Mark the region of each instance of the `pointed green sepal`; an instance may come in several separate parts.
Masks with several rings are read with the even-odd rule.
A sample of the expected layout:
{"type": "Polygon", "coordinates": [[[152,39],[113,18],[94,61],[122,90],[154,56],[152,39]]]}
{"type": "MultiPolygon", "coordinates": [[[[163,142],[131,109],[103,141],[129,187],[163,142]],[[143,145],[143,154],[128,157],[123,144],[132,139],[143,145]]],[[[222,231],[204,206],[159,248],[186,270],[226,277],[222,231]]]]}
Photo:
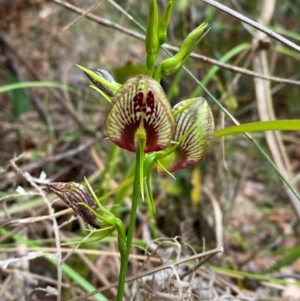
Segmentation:
{"type": "Polygon", "coordinates": [[[87,204],[83,203],[78,203],[81,205],[87,208],[93,216],[97,218],[99,226],[100,229],[112,226],[113,227],[115,227],[116,223],[116,218],[112,213],[111,215],[110,211],[108,215],[104,215],[102,211],[100,215],[97,211],[96,211],[88,206],[87,204]]]}
{"type": "Polygon", "coordinates": [[[180,69],[186,60],[193,51],[198,43],[200,42],[207,33],[211,27],[211,26],[206,23],[203,23],[191,32],[186,38],[181,46],[179,51],[172,57],[162,61],[160,65],[156,71],[154,77],[156,79],[163,75],[169,75],[175,72],[180,69]]]}
{"type": "Polygon", "coordinates": [[[157,153],[151,153],[145,157],[144,164],[144,170],[145,184],[147,200],[150,206],[153,213],[154,214],[156,213],[156,209],[155,206],[152,192],[151,175],[154,165],[155,167],[156,161],[157,153]]]}
{"type": "Polygon", "coordinates": [[[106,228],[94,230],[93,229],[94,233],[97,233],[97,236],[95,237],[84,238],[79,240],[74,240],[62,243],[61,245],[66,246],[71,245],[75,245],[89,243],[100,241],[111,234],[115,231],[116,227],[113,227],[111,226],[106,228]]]}
{"type": "Polygon", "coordinates": [[[123,223],[120,219],[116,218],[116,226],[118,233],[118,247],[121,254],[123,256],[125,255],[127,251],[126,240],[125,228],[123,223]]]}
{"type": "Polygon", "coordinates": [[[172,165],[175,160],[176,162],[176,157],[175,148],[172,148],[175,150],[173,151],[167,155],[166,156],[163,152],[161,157],[158,156],[156,164],[156,169],[159,174],[163,174],[165,173],[169,174],[167,167],[172,165]]]}
{"type": "Polygon", "coordinates": [[[154,214],[156,214],[156,210],[153,197],[152,190],[151,172],[149,172],[146,176],[146,191],[147,201],[149,202],[151,209],[154,214]]]}
{"type": "Polygon", "coordinates": [[[138,137],[138,144],[136,160],[136,164],[138,165],[139,171],[139,177],[140,191],[143,202],[144,200],[144,158],[145,156],[144,151],[146,140],[144,137],[138,137]]]}
{"type": "Polygon", "coordinates": [[[102,72],[98,72],[99,69],[96,70],[96,72],[87,68],[84,67],[77,64],[76,66],[82,70],[88,77],[94,85],[109,96],[113,96],[114,95],[116,91],[118,91],[121,86],[121,85],[115,82],[113,78],[108,72],[104,70],[99,70],[102,72]]]}
{"type": "Polygon", "coordinates": [[[164,11],[161,17],[158,25],[158,29],[157,34],[159,45],[161,45],[165,43],[167,36],[168,24],[169,26],[170,19],[172,12],[172,1],[169,1],[169,2],[164,11]]]}
{"type": "MultiPolygon", "coordinates": [[[[115,92],[99,82],[100,81],[95,80],[95,78],[91,76],[87,73],[85,73],[87,76],[96,87],[106,94],[111,97],[113,96],[115,92]]],[[[114,79],[111,74],[107,71],[103,69],[93,69],[95,70],[90,70],[93,72],[106,80],[111,83],[116,83],[114,79]]]]}
{"type": "Polygon", "coordinates": [[[96,86],[94,85],[90,85],[89,87],[95,90],[100,94],[101,94],[102,97],[109,103],[111,103],[111,98],[105,93],[96,86]]]}
{"type": "Polygon", "coordinates": [[[158,11],[157,4],[156,0],[152,0],[149,9],[148,21],[147,26],[146,35],[145,46],[147,55],[146,60],[146,64],[148,72],[148,75],[152,75],[152,74],[156,60],[160,45],[159,44],[157,33],[158,27],[158,11]]]}

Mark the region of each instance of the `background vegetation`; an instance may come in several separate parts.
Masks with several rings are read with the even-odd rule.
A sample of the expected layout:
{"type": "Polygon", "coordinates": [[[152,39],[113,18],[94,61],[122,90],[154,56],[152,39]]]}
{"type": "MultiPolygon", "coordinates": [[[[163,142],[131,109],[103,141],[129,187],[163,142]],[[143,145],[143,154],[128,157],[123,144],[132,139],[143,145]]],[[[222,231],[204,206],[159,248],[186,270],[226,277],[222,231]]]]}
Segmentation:
{"type": "MultiPolygon", "coordinates": [[[[118,149],[105,139],[103,123],[107,105],[89,86],[88,79],[74,64],[109,70],[120,83],[135,74],[143,73],[145,58],[144,42],[139,38],[144,34],[126,14],[145,27],[149,1],[117,1],[123,11],[110,1],[69,1],[77,9],[59,5],[59,0],[0,1],[0,161],[1,281],[0,300],[23,300],[33,288],[57,287],[57,280],[62,284],[62,301],[116,281],[119,262],[115,237],[98,243],[84,244],[72,251],[72,246],[63,246],[57,251],[59,243],[74,241],[87,235],[86,226],[60,201],[44,189],[46,181],[81,182],[86,176],[101,197],[122,183],[132,167],[133,155],[118,149]]],[[[202,292],[216,292],[221,300],[299,300],[300,247],[299,230],[300,211],[299,201],[283,183],[278,175],[252,143],[243,135],[216,139],[212,150],[204,161],[193,168],[176,173],[176,181],[167,176],[153,174],[154,192],[157,214],[151,217],[144,202],[140,204],[134,253],[131,262],[130,273],[135,274],[146,244],[157,237],[173,237],[179,235],[199,252],[223,245],[225,253],[210,260],[211,266],[200,270],[203,287],[209,285],[202,292]]],[[[189,32],[204,21],[212,23],[212,28],[195,52],[202,55],[188,61],[186,66],[240,123],[280,119],[299,119],[300,113],[299,65],[300,53],[269,37],[223,12],[201,1],[175,1],[168,40],[169,45],[178,46],[189,32]],[[273,76],[270,81],[259,79],[256,75],[273,76]]],[[[269,1],[226,1],[223,4],[282,35],[299,45],[299,28],[300,2],[287,0],[269,1]]],[[[293,186],[299,191],[300,159],[300,132],[257,133],[252,136],[268,154],[293,186]]],[[[172,104],[191,97],[204,96],[213,109],[217,129],[233,125],[232,121],[222,113],[213,100],[182,70],[173,76],[163,79],[163,86],[172,104]]],[[[126,221],[130,205],[130,190],[122,190],[103,200],[126,221]]],[[[53,296],[45,297],[45,293],[38,289],[32,296],[32,300],[56,300],[53,296]]],[[[103,293],[110,300],[114,300],[115,288],[103,293]]],[[[130,284],[127,296],[139,290],[130,284]]],[[[166,1],[160,0],[159,6],[164,8],[166,1]]],[[[168,56],[162,52],[159,60],[168,56]]],[[[98,293],[97,300],[104,300],[98,293]]]]}

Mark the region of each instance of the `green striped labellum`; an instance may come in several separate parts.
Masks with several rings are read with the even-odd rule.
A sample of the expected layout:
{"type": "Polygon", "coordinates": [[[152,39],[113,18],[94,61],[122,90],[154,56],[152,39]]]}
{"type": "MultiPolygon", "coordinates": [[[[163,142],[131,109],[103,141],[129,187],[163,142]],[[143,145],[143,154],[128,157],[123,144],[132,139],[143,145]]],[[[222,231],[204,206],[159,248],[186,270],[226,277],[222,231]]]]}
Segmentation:
{"type": "MultiPolygon", "coordinates": [[[[205,99],[201,97],[202,98],[195,98],[182,101],[173,107],[173,113],[175,116],[175,130],[173,139],[174,143],[178,143],[178,147],[168,156],[159,161],[169,172],[174,172],[178,170],[187,168],[201,161],[207,154],[212,147],[214,135],[214,121],[212,112],[208,104],[205,99]]],[[[164,171],[158,167],[158,168],[159,173],[164,171]]]]}
{"type": "Polygon", "coordinates": [[[169,145],[173,136],[174,126],[174,120],[169,102],[160,84],[153,79],[145,75],[139,75],[126,81],[120,89],[115,93],[107,113],[105,121],[105,128],[110,139],[118,146],[131,152],[135,152],[137,148],[138,138],[145,139],[145,144],[144,151],[145,153],[163,150],[169,145]]]}

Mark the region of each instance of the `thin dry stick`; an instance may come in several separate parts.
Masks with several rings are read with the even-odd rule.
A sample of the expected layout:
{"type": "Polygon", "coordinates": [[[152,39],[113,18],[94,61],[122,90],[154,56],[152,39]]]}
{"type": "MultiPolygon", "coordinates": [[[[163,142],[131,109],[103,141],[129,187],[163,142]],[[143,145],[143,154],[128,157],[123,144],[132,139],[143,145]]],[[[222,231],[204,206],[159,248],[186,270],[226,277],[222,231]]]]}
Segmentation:
{"type": "Polygon", "coordinates": [[[28,172],[32,171],[32,170],[40,167],[47,163],[50,163],[62,160],[73,157],[78,154],[88,149],[93,145],[99,141],[100,134],[97,133],[98,138],[89,140],[71,149],[56,155],[44,157],[44,158],[35,162],[33,162],[21,168],[23,172],[28,172]]]}
{"type": "MultiPolygon", "coordinates": [[[[75,254],[93,255],[98,256],[107,256],[119,258],[121,254],[117,251],[105,251],[101,250],[85,249],[82,248],[78,249],[74,249],[74,247],[61,247],[60,250],[61,254],[73,252],[71,253],[75,254]]],[[[47,253],[45,255],[49,254],[50,253],[56,253],[58,250],[54,247],[27,247],[28,250],[33,251],[39,251],[47,253]]],[[[161,260],[153,257],[149,259],[148,256],[142,255],[130,254],[130,258],[137,260],[143,261],[148,260],[155,263],[161,263],[161,260]]],[[[15,252],[18,250],[17,247],[0,247],[0,253],[15,252]]]]}
{"type": "MultiPolygon", "coordinates": [[[[21,67],[20,69],[19,62],[18,63],[19,58],[15,51],[14,50],[6,40],[3,35],[0,31],[0,45],[3,50],[4,54],[7,59],[8,66],[10,67],[17,77],[19,82],[20,81],[26,81],[27,79],[23,73],[21,67]]],[[[46,110],[42,102],[37,95],[34,94],[32,89],[27,89],[29,92],[40,119],[46,124],[48,123],[48,118],[46,110]]]]}
{"type": "MultiPolygon", "coordinates": [[[[83,132],[90,136],[95,137],[96,133],[92,130],[87,127],[84,121],[80,119],[77,115],[75,110],[71,102],[65,102],[60,93],[60,92],[53,88],[48,89],[54,98],[58,100],[59,103],[63,108],[73,119],[77,124],[79,126],[80,126],[83,132]]],[[[40,76],[31,65],[29,65],[27,61],[6,41],[6,46],[16,57],[19,61],[21,65],[22,65],[30,72],[34,79],[41,81],[43,80],[40,76]]],[[[38,107],[39,103],[36,103],[38,112],[42,117],[41,107],[38,107]]],[[[47,115],[46,113],[46,121],[48,122],[47,115]]],[[[0,38],[4,39],[3,36],[0,38]]],[[[43,117],[40,118],[44,119],[43,117]]]]}
{"type": "Polygon", "coordinates": [[[77,18],[63,28],[62,27],[62,31],[66,31],[67,30],[72,26],[83,18],[85,17],[85,15],[95,9],[96,9],[96,7],[100,4],[100,0],[99,2],[95,2],[91,7],[86,10],[85,14],[82,15],[77,18]]]}
{"type": "MultiPolygon", "coordinates": [[[[234,87],[236,86],[242,75],[240,72],[238,75],[237,73],[231,83],[227,86],[227,90],[222,96],[220,100],[221,103],[227,98],[230,93],[232,93],[234,87]]],[[[228,172],[228,168],[227,163],[225,157],[225,137],[221,137],[221,146],[222,158],[225,170],[228,172]]],[[[225,126],[225,118],[226,116],[224,112],[222,111],[220,111],[220,116],[221,128],[224,128],[225,126]]],[[[239,56],[238,61],[245,57],[249,50],[247,50],[239,56]]],[[[249,63],[250,65],[250,58],[248,58],[245,63],[244,66],[248,66],[249,63]]]]}
{"type": "MultiPolygon", "coordinates": [[[[52,220],[53,225],[53,229],[57,251],[56,255],[57,259],[57,276],[58,280],[57,291],[57,301],[61,301],[61,291],[62,275],[62,271],[61,262],[62,258],[60,248],[60,243],[58,226],[56,218],[53,217],[52,220]]],[[[29,173],[24,173],[23,171],[19,169],[15,162],[19,159],[17,158],[10,160],[10,163],[14,170],[19,174],[21,174],[24,179],[26,179],[29,184],[39,192],[43,199],[45,203],[48,207],[49,213],[51,216],[54,212],[52,206],[45,193],[32,179],[32,178],[29,173]]]]}
{"type": "MultiPolygon", "coordinates": [[[[288,157],[280,134],[277,132],[266,131],[264,134],[274,161],[286,178],[292,178],[292,171],[288,157]]],[[[255,79],[255,88],[257,101],[257,105],[260,118],[262,121],[275,120],[276,118],[273,106],[270,83],[259,79],[255,79]]],[[[265,37],[265,35],[261,33],[253,38],[253,47],[255,50],[253,60],[253,67],[255,71],[264,74],[269,74],[268,54],[267,49],[260,47],[260,43],[265,37]]],[[[265,0],[263,3],[263,8],[259,17],[260,22],[267,25],[273,16],[276,1],[265,0]]],[[[294,194],[293,195],[286,185],[284,185],[284,189],[294,209],[299,221],[300,221],[300,205],[298,200],[294,194]]]]}
{"type": "MultiPolygon", "coordinates": [[[[90,261],[86,255],[82,253],[78,253],[78,256],[81,260],[98,279],[103,285],[109,285],[110,283],[108,279],[106,278],[104,273],[100,270],[98,268],[95,264],[95,263],[90,261]]],[[[113,288],[111,288],[110,291],[114,296],[114,298],[117,294],[117,291],[115,287],[113,288]]]]}
{"type": "MultiPolygon", "coordinates": [[[[283,84],[288,84],[293,85],[300,86],[300,81],[272,76],[268,76],[257,73],[247,69],[223,63],[213,59],[196,53],[191,53],[190,57],[201,61],[205,63],[217,66],[221,68],[232,72],[239,73],[249,76],[260,78],[266,80],[277,82],[283,84]]],[[[114,29],[127,35],[135,38],[144,42],[145,36],[127,28],[123,26],[120,26],[108,20],[95,15],[90,13],[87,13],[83,10],[71,4],[64,1],[58,0],[51,0],[54,2],[80,15],[85,15],[85,17],[103,26],[114,29]]],[[[178,52],[179,48],[165,43],[163,47],[169,50],[174,52],[178,52]]],[[[131,19],[133,17],[129,16],[131,19]]]]}
{"type": "MultiPolygon", "coordinates": [[[[19,219],[8,222],[7,225],[13,226],[27,224],[33,223],[54,218],[71,213],[74,211],[70,208],[63,210],[49,215],[41,216],[26,218],[19,219]]],[[[39,193],[38,195],[40,195],[39,193]]]]}
{"type": "MultiPolygon", "coordinates": [[[[163,270],[168,268],[172,268],[174,266],[182,264],[188,261],[192,261],[200,258],[204,258],[202,260],[203,265],[206,262],[212,257],[217,254],[221,252],[223,252],[223,247],[219,247],[212,250],[205,252],[193,255],[189,257],[183,258],[174,262],[170,263],[167,263],[149,270],[147,271],[142,272],[136,275],[126,278],[126,283],[131,282],[139,278],[156,273],[163,270]]],[[[96,290],[90,293],[85,294],[81,296],[68,300],[66,301],[73,301],[86,300],[84,299],[95,294],[111,288],[117,286],[118,282],[116,282],[110,285],[96,290]]]]}
{"type": "Polygon", "coordinates": [[[203,192],[207,195],[210,200],[212,204],[215,216],[216,237],[216,241],[217,245],[224,245],[223,236],[223,218],[222,211],[220,207],[220,205],[218,201],[213,194],[208,188],[204,187],[203,188],[203,192]]]}
{"type": "Polygon", "coordinates": [[[254,21],[235,11],[213,0],[201,0],[204,2],[217,8],[234,17],[238,19],[244,23],[248,24],[260,31],[265,33],[265,34],[287,46],[299,53],[300,53],[300,46],[299,46],[287,39],[278,34],[262,25],[254,21]]]}
{"type": "MultiPolygon", "coordinates": [[[[53,279],[52,278],[43,276],[33,273],[18,269],[18,270],[15,268],[7,268],[1,270],[1,273],[8,274],[12,274],[16,272],[21,274],[25,276],[29,279],[35,279],[42,282],[51,284],[56,285],[58,284],[58,281],[53,279]]],[[[71,288],[71,284],[63,283],[62,282],[62,286],[66,288],[71,288]]]]}

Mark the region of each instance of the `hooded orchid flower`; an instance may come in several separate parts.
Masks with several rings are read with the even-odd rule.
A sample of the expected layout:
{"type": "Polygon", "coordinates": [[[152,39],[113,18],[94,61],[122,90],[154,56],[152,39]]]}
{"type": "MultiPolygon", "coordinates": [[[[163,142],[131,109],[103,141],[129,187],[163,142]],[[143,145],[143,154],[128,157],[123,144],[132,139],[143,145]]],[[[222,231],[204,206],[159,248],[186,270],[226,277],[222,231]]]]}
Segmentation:
{"type": "Polygon", "coordinates": [[[160,151],[168,147],[173,136],[174,126],[174,119],[169,102],[161,86],[153,79],[145,75],[139,75],[126,81],[120,89],[114,95],[105,118],[105,126],[108,137],[116,144],[120,147],[129,151],[135,152],[137,148],[138,139],[145,139],[145,143],[143,151],[146,153],[160,151]]]}
{"type": "Polygon", "coordinates": [[[157,157],[158,161],[158,171],[160,172],[167,171],[172,173],[178,170],[187,168],[201,161],[208,153],[212,146],[214,135],[214,121],[212,112],[207,102],[204,98],[200,97],[201,98],[195,98],[182,101],[173,107],[172,112],[174,116],[175,128],[173,139],[173,144],[174,146],[164,151],[157,157]]]}

